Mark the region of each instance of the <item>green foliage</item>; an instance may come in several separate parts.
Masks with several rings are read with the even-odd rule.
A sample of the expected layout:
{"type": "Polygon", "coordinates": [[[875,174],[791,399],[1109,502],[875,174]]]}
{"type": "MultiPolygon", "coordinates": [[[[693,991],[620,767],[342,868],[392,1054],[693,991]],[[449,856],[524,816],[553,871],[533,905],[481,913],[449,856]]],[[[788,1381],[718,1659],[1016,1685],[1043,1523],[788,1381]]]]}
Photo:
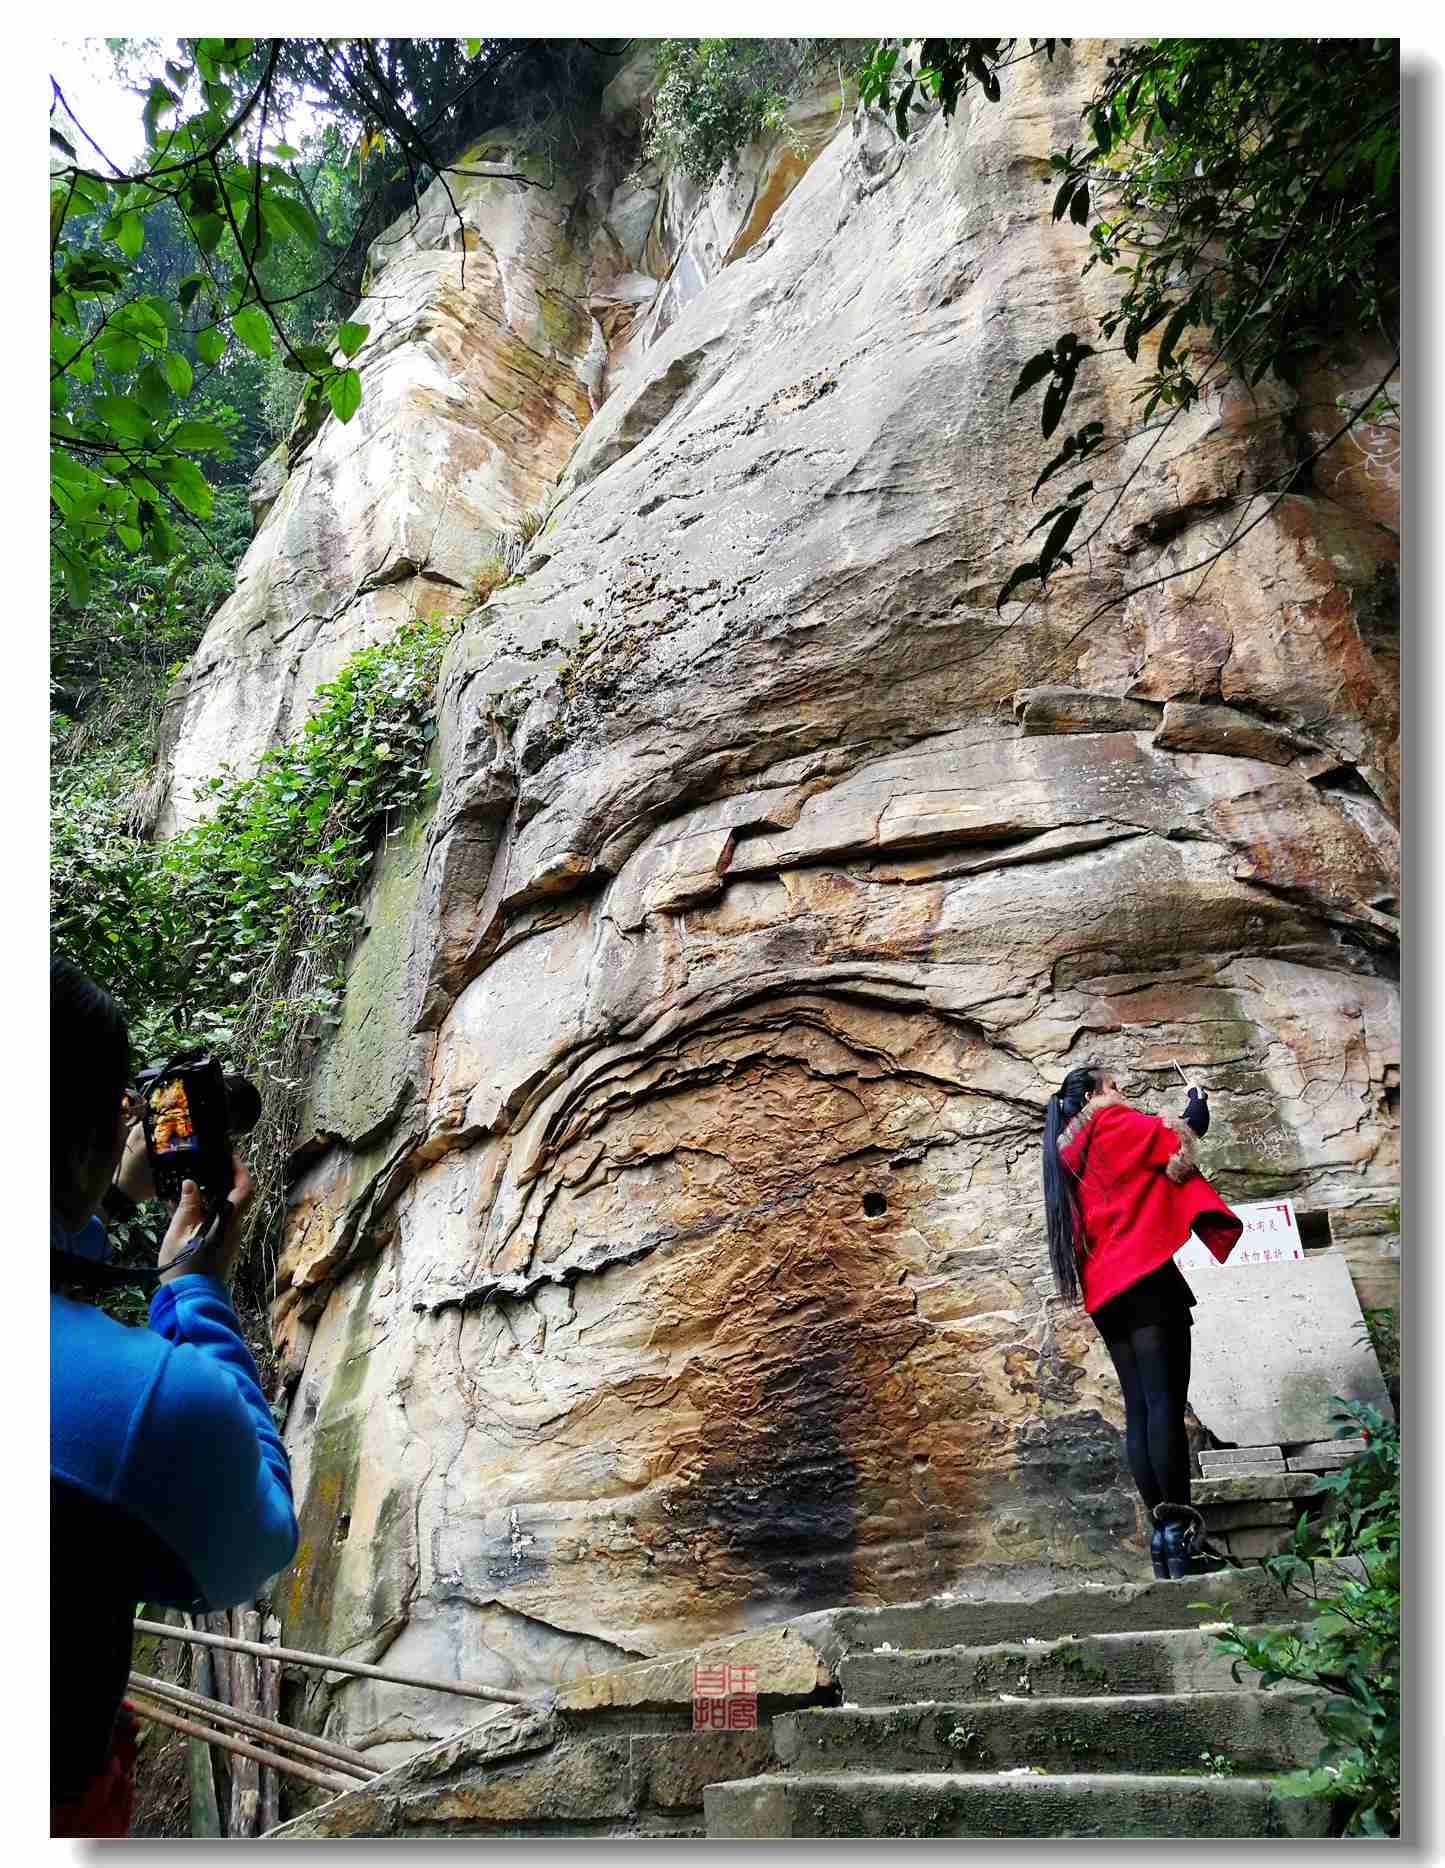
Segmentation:
{"type": "Polygon", "coordinates": [[[767,134],[784,136],[801,151],[801,144],[786,122],[787,106],[810,71],[835,48],[835,42],[810,40],[740,40],[735,39],[661,40],[657,50],[657,82],[651,115],[644,134],[643,154],[668,169],[680,170],[701,187],[709,187],[748,144],[767,134]]]}
{"type": "Polygon", "coordinates": [[[318,977],[305,992],[269,1000],[257,1036],[262,1047],[297,1022],[335,1020],[342,982],[337,968],[361,914],[353,899],[370,863],[380,820],[417,803],[424,789],[432,686],[451,625],[413,622],[386,643],[360,651],[325,688],[299,736],[267,751],[254,774],[240,778],[225,768],[207,783],[208,816],[171,841],[157,846],[126,835],[120,790],[89,778],[68,794],[57,816],[52,866],[52,925],[56,949],[111,986],[132,1019],[149,1019],[168,1044],[190,1038],[231,1051],[256,989],[298,916],[306,921],[318,977]]]}
{"type": "MultiPolygon", "coordinates": [[[[1060,346],[1075,345],[1075,360],[1118,348],[1139,370],[1140,431],[1163,409],[1162,427],[1232,378],[1252,386],[1271,374],[1291,381],[1307,357],[1343,328],[1377,332],[1399,350],[1398,174],[1400,139],[1398,42],[1384,39],[1154,39],[1127,46],[1109,60],[1106,76],[1083,110],[1084,140],[1051,154],[1052,217],[1090,231],[1083,275],[1103,266],[1115,284],[1114,304],[1098,321],[1097,346],[1070,334],[1026,362],[1013,399],[1045,382],[1040,431],[1046,440],[1057,430],[1079,373],[1060,364],[1060,346]],[[1152,357],[1144,340],[1158,332],[1152,357]]],[[[949,116],[972,85],[995,103],[1003,94],[996,74],[1019,57],[1014,40],[927,40],[916,55],[900,40],[877,44],[858,79],[863,99],[893,113],[900,136],[908,133],[908,114],[938,103],[949,116]]],[[[1047,515],[1053,527],[1038,558],[1015,567],[999,593],[999,608],[1023,585],[1074,561],[1064,544],[1089,506],[1109,496],[1092,541],[1117,506],[1123,489],[1088,480],[1047,515]]],[[[1102,424],[1091,422],[1068,436],[1035,485],[1106,446],[1102,424]]],[[[1343,418],[1340,433],[1370,419],[1386,381],[1343,418]]],[[[1294,471],[1278,484],[1248,488],[1241,497],[1288,490],[1294,471]]],[[[1053,41],[1030,41],[1031,49],[1052,55],[1053,41]]]]}
{"type": "Polygon", "coordinates": [[[471,593],[478,606],[485,605],[494,593],[508,581],[509,572],[504,556],[494,551],[481,560],[471,574],[471,593]]]}
{"type": "MultiPolygon", "coordinates": [[[[276,339],[293,349],[267,286],[267,264],[289,243],[314,252],[320,239],[299,171],[275,160],[265,141],[266,107],[276,64],[274,45],[255,84],[245,77],[257,48],[251,39],[185,41],[186,55],[150,81],[144,115],[149,153],[131,175],[86,167],[70,137],[53,128],[50,210],[51,499],[54,547],[72,604],[84,605],[103,548],[111,542],[162,564],[177,555],[176,518],[208,520],[214,511],[212,484],[196,458],[227,452],[229,437],[214,423],[184,417],[178,406],[193,388],[195,361],[214,364],[225,354],[225,332],[263,359],[276,339]],[[151,289],[143,250],[152,231],[188,257],[191,269],[162,292],[151,289]]],[[[309,368],[321,389],[338,373],[328,354],[309,368]]]]}
{"type": "Polygon", "coordinates": [[[1051,60],[1057,42],[1052,39],[1031,39],[1029,53],[1020,52],[1018,39],[953,39],[927,38],[920,40],[881,39],[872,46],[857,73],[860,101],[892,116],[898,136],[905,139],[911,132],[910,118],[941,106],[946,117],[952,117],[961,99],[974,84],[991,103],[999,101],[1002,94],[998,73],[1022,58],[1042,54],[1051,60]]]}
{"type": "Polygon", "coordinates": [[[1337,1437],[1364,1434],[1368,1449],[1340,1471],[1320,1479],[1317,1490],[1330,1496],[1331,1511],[1315,1524],[1302,1516],[1290,1552],[1262,1561],[1278,1583],[1310,1612],[1299,1629],[1244,1630],[1231,1622],[1218,1639],[1219,1651],[1234,1657],[1236,1679],[1242,1665],[1258,1671],[1262,1688],[1283,1682],[1326,1689],[1329,1696],[1314,1714],[1325,1740],[1315,1767],[1281,1778],[1279,1787],[1291,1795],[1323,1795],[1339,1805],[1345,1835],[1390,1836],[1400,1833],[1400,1447],[1397,1426],[1361,1402],[1336,1400],[1337,1437]]]}
{"type": "Polygon", "coordinates": [[[219,369],[244,424],[231,450],[241,480],[289,427],[299,402],[318,420],[328,408],[348,422],[361,402],[361,377],[350,365],[367,331],[345,315],[363,292],[365,249],[483,129],[505,123],[554,147],[575,134],[628,42],[500,39],[261,39],[212,37],[180,40],[180,56],[168,58],[160,41],[110,40],[119,76],[142,98],[147,154],[126,174],[101,157],[58,86],[53,87],[50,196],[51,504],[53,547],[73,605],[86,604],[100,549],[108,542],[166,564],[178,554],[177,531],[208,524],[227,442],[188,417],[185,400],[219,369]],[[273,363],[295,372],[294,384],[274,376],[273,363]],[[287,129],[291,120],[310,121],[304,134],[287,129]]]}

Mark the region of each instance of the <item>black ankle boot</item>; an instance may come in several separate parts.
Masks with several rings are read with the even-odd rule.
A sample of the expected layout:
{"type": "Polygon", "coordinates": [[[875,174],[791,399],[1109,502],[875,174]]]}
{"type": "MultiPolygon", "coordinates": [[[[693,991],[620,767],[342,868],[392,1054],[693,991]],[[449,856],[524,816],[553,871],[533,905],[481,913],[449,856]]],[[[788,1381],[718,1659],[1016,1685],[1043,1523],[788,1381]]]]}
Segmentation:
{"type": "Polygon", "coordinates": [[[1154,1576],[1158,1579],[1168,1579],[1169,1573],[1165,1548],[1165,1536],[1164,1527],[1156,1525],[1150,1535],[1150,1552],[1154,1576]]]}
{"type": "Polygon", "coordinates": [[[1187,1505],[1163,1503],[1155,1508],[1155,1521],[1162,1529],[1163,1555],[1169,1579],[1176,1580],[1217,1573],[1230,1567],[1229,1560],[1209,1547],[1205,1539],[1203,1520],[1197,1510],[1187,1505]]]}

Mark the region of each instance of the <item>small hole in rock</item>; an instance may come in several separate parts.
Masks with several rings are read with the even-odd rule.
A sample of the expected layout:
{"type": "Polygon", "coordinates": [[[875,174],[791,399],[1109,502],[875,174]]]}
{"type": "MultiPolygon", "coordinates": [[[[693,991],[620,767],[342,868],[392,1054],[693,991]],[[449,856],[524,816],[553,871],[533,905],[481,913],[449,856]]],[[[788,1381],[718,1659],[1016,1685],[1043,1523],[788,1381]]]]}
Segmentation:
{"type": "Polygon", "coordinates": [[[334,1542],[339,1545],[345,1542],[349,1534],[350,1522],[350,1514],[342,1514],[338,1519],[334,1538],[334,1542]]]}
{"type": "Polygon", "coordinates": [[[863,1203],[863,1210],[865,1215],[869,1217],[880,1217],[887,1209],[887,1200],[883,1195],[875,1191],[870,1191],[864,1194],[863,1203]]]}

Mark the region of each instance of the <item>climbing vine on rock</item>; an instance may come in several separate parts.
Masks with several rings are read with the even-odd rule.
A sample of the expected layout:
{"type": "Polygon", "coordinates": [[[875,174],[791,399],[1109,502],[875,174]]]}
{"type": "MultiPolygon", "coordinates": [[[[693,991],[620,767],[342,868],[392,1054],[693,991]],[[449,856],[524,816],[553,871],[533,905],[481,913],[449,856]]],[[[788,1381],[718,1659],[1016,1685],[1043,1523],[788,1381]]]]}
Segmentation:
{"type": "Polygon", "coordinates": [[[52,848],[51,897],[53,947],[114,990],[131,1020],[134,1047],[140,1060],[153,1063],[183,1045],[203,1045],[259,1078],[265,1112],[249,1153],[258,1187],[250,1236],[266,1235],[277,1217],[299,1093],[314,1038],[339,1019],[346,960],[364,913],[357,900],[381,838],[425,793],[436,676],[454,621],[411,621],[389,640],[358,652],[319,694],[302,732],[267,752],[251,776],[221,769],[204,788],[209,815],[168,843],[151,844],[125,830],[125,787],[95,783],[91,774],[56,803],[52,848]]]}
{"type": "Polygon", "coordinates": [[[643,155],[669,169],[679,169],[701,188],[709,187],[736,159],[743,147],[765,135],[782,135],[801,152],[801,144],[787,126],[787,107],[809,75],[833,58],[842,65],[842,42],[804,39],[664,39],[657,48],[657,87],[643,142],[643,155]]]}

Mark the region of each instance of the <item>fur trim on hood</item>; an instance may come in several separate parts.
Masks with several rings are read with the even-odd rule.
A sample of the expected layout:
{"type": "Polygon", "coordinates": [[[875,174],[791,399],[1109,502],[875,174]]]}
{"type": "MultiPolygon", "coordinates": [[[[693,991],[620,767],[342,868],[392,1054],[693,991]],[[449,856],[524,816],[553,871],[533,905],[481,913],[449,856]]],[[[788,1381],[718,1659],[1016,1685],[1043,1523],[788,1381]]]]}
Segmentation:
{"type": "MultiPolygon", "coordinates": [[[[1196,1138],[1193,1131],[1177,1116],[1167,1114],[1159,1118],[1180,1140],[1180,1148],[1171,1155],[1164,1169],[1167,1178],[1176,1185],[1181,1184],[1197,1171],[1196,1138]]],[[[1061,1150],[1071,1144],[1100,1110],[1110,1106],[1134,1107],[1116,1092],[1096,1093],[1058,1136],[1058,1145],[1061,1150]]]]}

